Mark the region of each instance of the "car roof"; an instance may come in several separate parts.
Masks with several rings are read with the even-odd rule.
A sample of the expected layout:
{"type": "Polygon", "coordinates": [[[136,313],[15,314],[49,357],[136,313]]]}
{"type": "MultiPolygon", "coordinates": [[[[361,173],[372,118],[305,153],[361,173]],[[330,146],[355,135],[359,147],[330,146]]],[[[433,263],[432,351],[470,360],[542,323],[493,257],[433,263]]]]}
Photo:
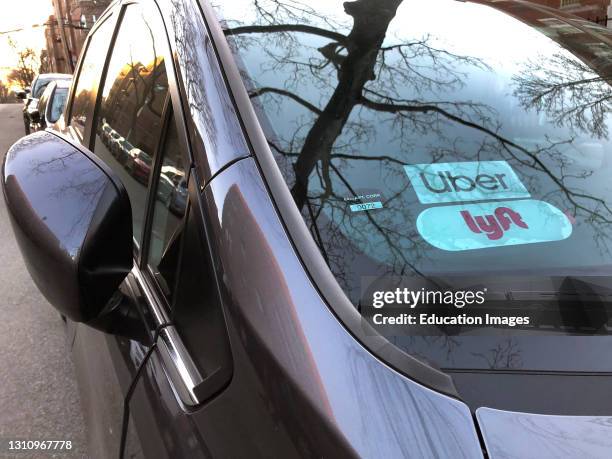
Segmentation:
{"type": "Polygon", "coordinates": [[[70,74],[56,73],[44,73],[38,75],[37,78],[42,79],[52,79],[61,80],[72,79],[72,75],[70,74]]]}
{"type": "Polygon", "coordinates": [[[57,88],[67,89],[70,87],[71,83],[71,78],[70,80],[64,79],[60,79],[62,80],[53,80],[48,83],[45,89],[41,95],[41,98],[43,94],[49,93],[57,88]]]}
{"type": "Polygon", "coordinates": [[[54,81],[57,87],[60,88],[69,88],[71,84],[72,80],[71,78],[69,79],[62,79],[56,80],[54,81]]]}

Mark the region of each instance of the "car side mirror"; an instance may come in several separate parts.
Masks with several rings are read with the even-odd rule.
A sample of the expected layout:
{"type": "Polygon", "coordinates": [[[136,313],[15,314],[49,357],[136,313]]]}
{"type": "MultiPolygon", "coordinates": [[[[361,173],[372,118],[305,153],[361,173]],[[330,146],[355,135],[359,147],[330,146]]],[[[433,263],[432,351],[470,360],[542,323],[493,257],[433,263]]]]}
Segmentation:
{"type": "Polygon", "coordinates": [[[2,173],[2,186],[13,229],[28,270],[36,285],[50,303],[61,313],[74,321],[95,324],[106,311],[120,284],[133,267],[131,206],[125,188],[109,168],[89,152],[50,132],[38,132],[21,139],[10,148],[6,155],[2,173]]]}
{"type": "Polygon", "coordinates": [[[21,100],[25,100],[27,96],[27,94],[25,90],[19,90],[15,92],[15,96],[19,99],[21,100]]]}
{"type": "Polygon", "coordinates": [[[29,114],[32,121],[35,122],[40,122],[40,113],[38,109],[36,108],[37,109],[32,109],[29,114]]]}

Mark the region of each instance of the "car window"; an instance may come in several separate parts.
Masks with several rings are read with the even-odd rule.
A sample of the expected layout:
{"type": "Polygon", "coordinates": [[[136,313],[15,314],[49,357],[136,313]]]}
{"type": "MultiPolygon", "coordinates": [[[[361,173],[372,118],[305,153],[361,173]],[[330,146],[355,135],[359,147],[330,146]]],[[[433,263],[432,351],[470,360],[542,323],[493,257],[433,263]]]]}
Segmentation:
{"type": "MultiPolygon", "coordinates": [[[[611,85],[600,75],[609,75],[611,48],[607,29],[576,28],[524,3],[498,2],[403,1],[391,12],[373,9],[349,11],[341,0],[318,3],[316,8],[275,9],[255,0],[238,0],[214,3],[270,147],[297,207],[335,278],[355,307],[362,311],[371,304],[373,295],[399,286],[417,291],[486,291],[486,310],[516,310],[532,322],[511,337],[518,348],[534,357],[519,364],[532,370],[567,368],[554,351],[546,355],[538,345],[554,335],[558,346],[569,346],[564,334],[594,334],[592,342],[609,344],[612,338],[595,336],[611,332],[610,314],[595,315],[595,310],[610,311],[610,296],[580,313],[570,298],[578,294],[573,279],[588,279],[580,288],[594,292],[612,288],[608,277],[612,271],[612,135],[611,85]],[[446,16],[467,18],[462,24],[430,20],[443,10],[446,16]],[[464,32],[490,26],[486,41],[464,32]]],[[[394,344],[443,368],[487,368],[493,358],[478,358],[502,342],[509,330],[490,320],[472,337],[475,327],[438,327],[422,322],[388,331],[402,335],[394,344]]],[[[436,312],[436,305],[418,304],[427,319],[436,312]]],[[[458,303],[447,308],[453,316],[464,306],[458,303]]]]}
{"type": "MultiPolygon", "coordinates": [[[[45,91],[42,92],[37,105],[39,113],[41,119],[44,119],[44,115],[46,110],[50,95],[50,91],[52,91],[52,89],[45,91]]],[[[49,89],[49,85],[45,88],[49,89]]]]}
{"type": "Polygon", "coordinates": [[[94,33],[91,38],[85,54],[83,60],[74,93],[73,98],[70,116],[70,123],[83,137],[87,120],[93,116],[93,110],[95,103],[96,89],[99,83],[109,44],[111,40],[113,29],[113,22],[107,19],[94,33]]]}
{"type": "Polygon", "coordinates": [[[51,104],[51,108],[49,116],[49,121],[53,123],[58,121],[63,112],[67,97],[68,92],[68,88],[56,88],[55,92],[54,92],[51,104]]]}
{"type": "Polygon", "coordinates": [[[204,231],[198,221],[201,217],[195,205],[189,205],[181,237],[182,250],[179,262],[175,292],[172,301],[171,317],[188,351],[203,374],[211,378],[210,383],[222,387],[231,374],[231,355],[222,305],[218,290],[214,273],[214,267],[204,231]]]}
{"type": "Polygon", "coordinates": [[[223,312],[214,274],[214,267],[203,228],[199,223],[201,216],[198,207],[188,199],[188,164],[181,149],[175,123],[171,120],[164,144],[163,153],[155,181],[156,185],[147,262],[148,273],[154,277],[156,285],[166,300],[171,319],[175,325],[185,346],[204,375],[215,375],[216,384],[223,385],[223,381],[231,375],[231,356],[223,312]],[[206,348],[206,352],[199,351],[206,348]]]}
{"type": "Polygon", "coordinates": [[[153,283],[166,301],[171,319],[175,325],[185,346],[204,375],[215,375],[212,385],[223,386],[231,374],[231,355],[223,312],[214,274],[214,267],[203,228],[198,224],[201,215],[197,206],[192,205],[188,197],[189,167],[188,157],[182,147],[174,116],[170,116],[156,166],[150,194],[154,201],[151,207],[150,228],[146,236],[149,241],[146,260],[146,273],[154,279],[153,283]],[[208,349],[204,354],[200,349],[208,349]]]}
{"type": "Polygon", "coordinates": [[[169,125],[162,153],[162,162],[159,174],[156,178],[153,213],[147,263],[163,293],[171,304],[174,285],[174,277],[177,267],[183,221],[188,199],[185,179],[187,168],[185,156],[180,147],[177,129],[173,118],[169,125]]]}
{"type": "Polygon", "coordinates": [[[162,128],[162,119],[168,88],[166,70],[163,57],[159,53],[162,41],[155,33],[162,30],[163,25],[147,17],[138,5],[130,5],[127,9],[121,24],[107,71],[106,80],[103,84],[101,102],[95,130],[94,153],[106,162],[117,174],[126,188],[132,205],[133,231],[136,244],[139,248],[141,244],[149,179],[162,128]]]}
{"type": "Polygon", "coordinates": [[[32,97],[35,98],[40,98],[48,85],[53,79],[51,78],[38,78],[35,83],[32,90],[32,97]]]}

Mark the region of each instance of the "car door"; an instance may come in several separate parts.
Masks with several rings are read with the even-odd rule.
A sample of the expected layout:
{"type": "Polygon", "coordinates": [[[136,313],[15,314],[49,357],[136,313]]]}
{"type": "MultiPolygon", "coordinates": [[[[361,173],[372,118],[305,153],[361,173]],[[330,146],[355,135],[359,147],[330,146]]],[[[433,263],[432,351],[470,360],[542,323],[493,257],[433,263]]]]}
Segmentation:
{"type": "Polygon", "coordinates": [[[158,191],[163,180],[161,170],[172,170],[184,177],[193,195],[197,195],[197,181],[192,171],[189,149],[163,21],[153,2],[127,2],[107,16],[90,37],[81,62],[64,133],[87,147],[116,173],[126,188],[131,202],[134,240],[134,269],[120,288],[124,300],[141,320],[144,332],[125,333],[121,336],[105,334],[83,325],[69,324],[75,330],[73,350],[83,388],[84,410],[90,426],[89,439],[93,456],[108,457],[123,448],[127,456],[166,457],[196,457],[207,450],[186,413],[221,391],[231,376],[231,356],[221,309],[202,231],[197,199],[186,198],[171,205],[158,191]],[[113,153],[106,133],[110,131],[123,138],[139,152],[129,170],[113,153]],[[111,51],[107,53],[104,43],[111,43],[111,51]],[[210,350],[204,354],[196,351],[201,348],[210,350]],[[201,292],[202,285],[211,287],[201,292]]]}
{"type": "Polygon", "coordinates": [[[139,267],[133,270],[132,284],[141,304],[145,304],[153,319],[148,326],[151,331],[158,330],[157,348],[143,369],[130,403],[130,414],[139,437],[156,439],[143,445],[147,457],[206,457],[207,448],[189,414],[223,390],[231,377],[232,362],[225,324],[198,204],[196,180],[188,158],[184,153],[178,124],[174,115],[169,112],[163,142],[156,159],[151,181],[150,198],[139,267]],[[161,170],[165,166],[183,172],[189,183],[189,195],[183,203],[172,207],[158,190],[164,179],[161,170]]]}
{"type": "MultiPolygon", "coordinates": [[[[129,370],[117,376],[108,344],[108,337],[103,333],[66,319],[67,339],[71,348],[77,374],[81,405],[86,422],[89,452],[91,457],[111,457],[116,455],[120,445],[121,429],[123,414],[123,394],[122,385],[129,384],[129,370]]],[[[84,47],[84,54],[80,61],[63,120],[58,127],[60,132],[75,143],[89,147],[89,133],[93,118],[97,92],[110,49],[118,15],[117,8],[113,8],[100,18],[90,34],[84,47]]],[[[121,290],[124,294],[129,293],[122,284],[121,290]]]]}

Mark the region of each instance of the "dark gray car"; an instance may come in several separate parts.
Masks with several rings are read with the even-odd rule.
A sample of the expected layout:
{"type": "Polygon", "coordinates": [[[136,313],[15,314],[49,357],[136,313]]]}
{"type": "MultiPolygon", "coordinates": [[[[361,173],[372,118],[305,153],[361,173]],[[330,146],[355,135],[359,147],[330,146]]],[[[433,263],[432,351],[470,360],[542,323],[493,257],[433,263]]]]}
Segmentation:
{"type": "Polygon", "coordinates": [[[90,31],[58,132],[39,132],[17,142],[6,155],[2,185],[16,236],[34,282],[63,316],[77,368],[92,455],[98,457],[323,457],[506,458],[611,457],[612,449],[611,267],[612,175],[610,120],[611,31],[523,1],[374,0],[302,2],[280,1],[131,0],[114,2],[90,31]],[[452,294],[454,307],[420,304],[415,311],[436,318],[436,323],[386,328],[377,324],[376,294],[403,285],[423,294],[452,294]],[[109,131],[126,140],[137,153],[127,166],[112,152],[109,131]],[[477,327],[468,319],[479,312],[500,319],[477,327]],[[487,299],[482,307],[455,305],[478,293],[487,299]],[[170,203],[159,187],[177,186],[170,203]],[[172,171],[180,180],[161,179],[162,171],[172,171]],[[460,311],[463,323],[447,320],[460,311]]]}

